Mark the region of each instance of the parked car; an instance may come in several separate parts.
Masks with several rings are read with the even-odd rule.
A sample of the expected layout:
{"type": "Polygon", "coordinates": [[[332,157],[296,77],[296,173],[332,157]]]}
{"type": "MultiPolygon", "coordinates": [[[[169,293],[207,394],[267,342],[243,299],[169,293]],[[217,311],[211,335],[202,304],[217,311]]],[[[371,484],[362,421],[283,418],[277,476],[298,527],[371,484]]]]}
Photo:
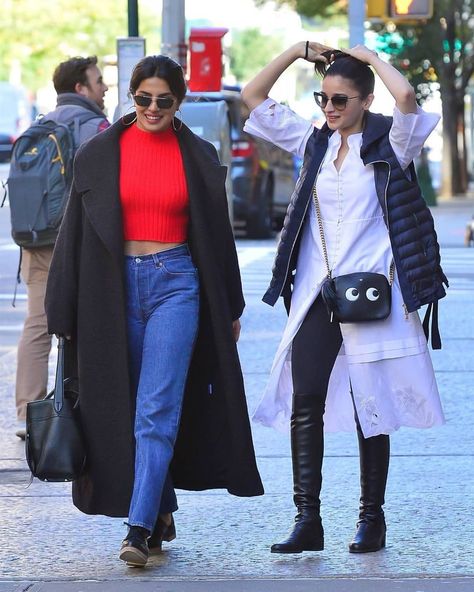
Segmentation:
{"type": "Polygon", "coordinates": [[[13,141],[31,124],[31,109],[25,92],[21,87],[17,87],[5,81],[0,81],[0,162],[8,161],[10,157],[13,141]]]}
{"type": "Polygon", "coordinates": [[[294,163],[292,155],[264,141],[251,136],[243,131],[244,122],[248,118],[249,112],[241,97],[240,91],[236,88],[213,92],[188,92],[182,107],[183,109],[187,103],[200,103],[225,101],[228,107],[229,113],[232,155],[231,166],[231,176],[233,187],[233,200],[234,222],[244,224],[247,236],[251,238],[266,238],[272,235],[272,228],[281,226],[294,185],[294,163]]]}
{"type": "Polygon", "coordinates": [[[226,180],[226,186],[228,201],[229,217],[233,224],[233,187],[231,175],[231,136],[229,116],[229,112],[226,101],[222,101],[212,102],[185,102],[180,106],[181,117],[186,124],[195,134],[212,143],[216,148],[221,163],[228,167],[228,174],[226,180]]]}
{"type": "Polygon", "coordinates": [[[0,132],[0,163],[4,162],[8,162],[10,158],[13,144],[15,138],[12,135],[0,132]]]}

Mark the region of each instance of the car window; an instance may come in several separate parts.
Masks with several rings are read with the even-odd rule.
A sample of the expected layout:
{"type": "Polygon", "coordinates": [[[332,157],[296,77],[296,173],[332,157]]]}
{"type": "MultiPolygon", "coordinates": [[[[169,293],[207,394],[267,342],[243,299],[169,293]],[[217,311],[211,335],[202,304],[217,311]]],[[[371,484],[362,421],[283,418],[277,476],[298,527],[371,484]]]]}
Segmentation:
{"type": "Polygon", "coordinates": [[[201,93],[195,92],[193,93],[188,93],[183,101],[188,102],[201,102],[225,100],[228,106],[231,125],[231,137],[233,142],[246,135],[243,131],[243,126],[247,117],[245,114],[247,111],[239,92],[217,92],[201,93]]]}

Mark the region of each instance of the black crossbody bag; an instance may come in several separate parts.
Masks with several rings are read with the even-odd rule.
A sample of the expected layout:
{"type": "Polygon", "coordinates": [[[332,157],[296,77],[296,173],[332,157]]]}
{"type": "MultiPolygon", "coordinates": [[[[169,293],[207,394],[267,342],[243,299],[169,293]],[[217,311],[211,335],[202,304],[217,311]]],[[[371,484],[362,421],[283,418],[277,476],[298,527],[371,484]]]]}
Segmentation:
{"type": "Polygon", "coordinates": [[[335,320],[341,323],[354,323],[383,320],[389,316],[391,311],[391,287],[394,275],[394,262],[392,261],[390,268],[390,282],[384,274],[369,272],[357,272],[333,277],[329,262],[320,208],[315,184],[313,188],[313,202],[314,202],[327,272],[327,276],[321,288],[321,295],[332,321],[335,320]]]}

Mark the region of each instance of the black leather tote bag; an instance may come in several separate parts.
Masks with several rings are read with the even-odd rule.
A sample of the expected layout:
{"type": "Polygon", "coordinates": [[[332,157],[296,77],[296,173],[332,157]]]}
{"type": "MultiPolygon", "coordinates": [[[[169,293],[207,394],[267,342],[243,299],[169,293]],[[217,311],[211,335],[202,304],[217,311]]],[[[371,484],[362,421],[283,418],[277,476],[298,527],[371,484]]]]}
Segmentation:
{"type": "Polygon", "coordinates": [[[26,432],[26,456],[27,462],[33,476],[43,481],[61,482],[75,480],[80,476],[84,468],[86,455],[84,441],[81,428],[78,404],[79,400],[77,390],[73,389],[72,382],[68,379],[64,380],[64,338],[60,337],[58,343],[58,357],[54,390],[42,400],[27,403],[26,432]]]}

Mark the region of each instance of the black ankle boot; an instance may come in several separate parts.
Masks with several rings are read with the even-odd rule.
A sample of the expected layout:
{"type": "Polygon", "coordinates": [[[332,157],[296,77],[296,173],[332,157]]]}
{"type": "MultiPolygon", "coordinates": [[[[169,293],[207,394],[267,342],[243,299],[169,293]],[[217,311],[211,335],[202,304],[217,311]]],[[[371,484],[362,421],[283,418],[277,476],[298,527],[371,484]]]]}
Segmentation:
{"type": "Polygon", "coordinates": [[[377,516],[371,516],[366,514],[357,522],[357,530],[352,542],[349,544],[349,551],[352,553],[360,553],[375,552],[385,547],[386,543],[386,526],[383,512],[377,516]]]}
{"type": "Polygon", "coordinates": [[[271,553],[300,553],[304,551],[319,551],[324,549],[324,534],[320,516],[313,516],[297,514],[294,527],[288,537],[284,540],[271,546],[271,553]]]}
{"type": "Polygon", "coordinates": [[[271,553],[300,553],[304,551],[318,551],[324,549],[324,534],[320,516],[320,502],[319,498],[322,478],[321,473],[323,453],[323,429],[324,397],[317,395],[293,394],[293,411],[291,421],[291,439],[293,474],[294,490],[294,502],[298,511],[292,531],[286,539],[271,546],[271,553]]]}
{"type": "Polygon", "coordinates": [[[376,552],[386,546],[386,526],[383,509],[386,484],[388,472],[390,448],[389,437],[385,434],[364,439],[359,424],[357,429],[359,444],[361,478],[360,476],[361,487],[360,510],[356,533],[353,540],[349,545],[349,552],[356,553],[376,552]]]}
{"type": "Polygon", "coordinates": [[[139,526],[128,525],[129,527],[129,531],[122,544],[119,556],[119,559],[124,560],[129,567],[144,567],[147,562],[149,554],[147,539],[151,533],[148,530],[139,526]]]}
{"type": "Polygon", "coordinates": [[[150,554],[155,554],[160,552],[162,548],[162,541],[170,542],[176,538],[176,530],[173,516],[171,514],[171,522],[168,526],[159,515],[157,521],[151,535],[148,540],[148,546],[150,554]]]}

